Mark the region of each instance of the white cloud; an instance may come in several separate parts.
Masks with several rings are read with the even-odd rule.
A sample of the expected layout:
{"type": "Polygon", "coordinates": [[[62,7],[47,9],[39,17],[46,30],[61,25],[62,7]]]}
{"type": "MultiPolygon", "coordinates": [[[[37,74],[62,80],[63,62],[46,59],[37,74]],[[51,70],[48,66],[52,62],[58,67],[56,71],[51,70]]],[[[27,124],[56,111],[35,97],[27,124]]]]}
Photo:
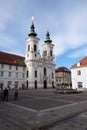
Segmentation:
{"type": "MultiPolygon", "coordinates": [[[[71,10],[66,11],[66,9],[62,17],[61,21],[62,23],[60,27],[60,32],[57,32],[58,33],[57,35],[53,37],[53,41],[55,45],[55,55],[59,55],[64,53],[69,50],[76,49],[77,47],[77,52],[74,54],[77,54],[77,56],[81,55],[83,51],[81,51],[80,55],[79,52],[78,48],[84,45],[87,45],[87,12],[86,14],[87,10],[86,6],[81,4],[81,5],[77,7],[71,8],[71,10]],[[60,33],[60,36],[59,34],[60,33]]],[[[74,56],[73,54],[72,56],[74,56]]]]}
{"type": "Polygon", "coordinates": [[[55,45],[54,48],[54,52],[55,56],[60,55],[65,52],[67,48],[66,45],[63,44],[65,44],[64,41],[63,37],[61,36],[57,36],[53,37],[53,44],[55,45]]]}
{"type": "MultiPolygon", "coordinates": [[[[46,24],[48,24],[48,26],[51,31],[50,30],[51,35],[54,35],[50,38],[53,40],[53,44],[55,44],[54,51],[55,55],[57,56],[62,54],[69,50],[71,50],[87,44],[87,3],[85,5],[85,2],[79,2],[79,3],[75,5],[75,1],[73,2],[72,3],[74,3],[73,6],[70,4],[71,2],[67,0],[67,1],[64,0],[64,1],[56,3],[56,2],[53,3],[55,3],[52,7],[52,10],[51,7],[50,8],[50,10],[46,4],[46,9],[48,9],[48,10],[43,10],[43,7],[41,7],[41,3],[39,4],[37,1],[33,6],[33,2],[30,0],[21,0],[14,0],[16,1],[9,0],[9,2],[7,1],[2,1],[0,4],[0,32],[5,31],[8,26],[8,30],[6,30],[9,34],[9,30],[8,23],[10,22],[8,21],[16,23],[14,25],[16,26],[16,24],[21,27],[14,29],[18,31],[19,31],[20,28],[20,34],[21,33],[25,36],[26,31],[24,31],[28,26],[29,25],[26,25],[31,23],[30,17],[35,14],[35,29],[36,31],[38,27],[39,32],[35,32],[42,35],[44,33],[42,33],[45,29],[46,24]],[[37,8],[38,5],[40,5],[40,9],[39,11],[39,7],[37,8]],[[58,5],[58,8],[57,8],[57,4],[60,4],[61,2],[61,5],[58,5]],[[54,10],[54,5],[56,4],[56,6],[54,10]],[[36,21],[36,18],[37,19],[39,20],[36,21]],[[43,16],[42,14],[43,11],[43,16]],[[24,27],[27,26],[26,28],[24,27]]],[[[10,36],[10,37],[4,33],[1,36],[1,33],[0,34],[0,47],[7,48],[14,48],[14,46],[17,47],[19,43],[17,42],[21,40],[19,40],[14,38],[10,36]]],[[[40,36],[40,40],[41,39],[39,43],[40,47],[39,47],[42,52],[42,45],[44,42],[40,36]]],[[[79,53],[79,50],[76,51],[79,53]]],[[[41,36],[44,37],[45,40],[45,36],[41,36]]],[[[12,32],[10,33],[15,33],[13,32],[12,32]]]]}
{"type": "Polygon", "coordinates": [[[73,52],[73,53],[68,56],[71,58],[77,58],[82,56],[83,57],[87,55],[87,48],[81,48],[83,49],[78,49],[78,50],[73,52]]]}

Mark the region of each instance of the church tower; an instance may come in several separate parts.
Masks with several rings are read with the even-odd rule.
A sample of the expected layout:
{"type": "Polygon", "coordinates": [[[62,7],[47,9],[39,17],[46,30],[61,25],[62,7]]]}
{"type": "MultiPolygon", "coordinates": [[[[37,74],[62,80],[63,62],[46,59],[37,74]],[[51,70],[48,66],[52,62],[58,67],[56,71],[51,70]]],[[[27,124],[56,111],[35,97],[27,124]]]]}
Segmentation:
{"type": "Polygon", "coordinates": [[[43,48],[43,58],[48,60],[49,62],[53,63],[54,61],[53,49],[54,45],[52,44],[52,40],[50,39],[50,35],[48,31],[48,29],[46,35],[46,40],[44,41],[43,48]]]}
{"type": "Polygon", "coordinates": [[[54,57],[55,59],[53,52],[54,45],[52,44],[52,40],[50,39],[50,35],[48,31],[48,29],[46,35],[46,40],[44,41],[43,48],[43,59],[45,62],[46,63],[47,63],[45,67],[45,63],[44,65],[43,63],[45,71],[47,71],[47,76],[44,76],[44,88],[50,87],[49,88],[51,87],[52,89],[55,85],[55,70],[54,57]]]}
{"type": "Polygon", "coordinates": [[[38,47],[39,38],[36,37],[37,35],[35,31],[34,23],[34,19],[32,16],[32,23],[30,29],[30,33],[29,33],[27,38],[26,41],[26,46],[25,59],[26,69],[27,67],[26,72],[26,87],[29,88],[35,88],[36,87],[37,89],[37,80],[36,82],[36,86],[35,86],[34,82],[35,84],[34,77],[35,75],[37,78],[37,67],[35,70],[35,64],[36,66],[40,58],[40,53],[38,47]]]}
{"type": "Polygon", "coordinates": [[[39,38],[37,38],[37,35],[35,31],[34,22],[34,18],[32,18],[32,23],[30,29],[30,33],[29,33],[27,38],[26,41],[26,49],[25,56],[26,72],[26,76],[25,74],[26,80],[26,85],[27,89],[32,89],[43,88],[47,89],[45,88],[53,88],[55,84],[55,69],[54,58],[53,51],[54,45],[52,44],[52,40],[50,39],[50,35],[48,31],[47,30],[46,39],[44,42],[43,47],[43,56],[41,57],[40,53],[38,47],[39,49],[39,38]]]}

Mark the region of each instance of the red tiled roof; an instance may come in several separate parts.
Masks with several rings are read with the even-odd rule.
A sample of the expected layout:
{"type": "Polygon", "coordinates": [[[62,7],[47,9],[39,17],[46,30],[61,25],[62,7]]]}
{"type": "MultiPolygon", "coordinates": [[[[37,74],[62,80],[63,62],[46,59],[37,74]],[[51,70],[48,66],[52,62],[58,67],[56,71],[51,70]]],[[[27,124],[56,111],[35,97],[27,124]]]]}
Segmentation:
{"type": "Polygon", "coordinates": [[[17,55],[4,52],[1,52],[0,50],[0,63],[5,64],[14,65],[21,66],[25,66],[24,62],[25,58],[26,57],[24,57],[17,55]]]}
{"type": "Polygon", "coordinates": [[[56,69],[55,72],[66,72],[70,73],[70,70],[65,67],[60,67],[56,69]]]}
{"type": "Polygon", "coordinates": [[[85,57],[75,64],[71,67],[71,69],[74,68],[80,67],[87,66],[87,56],[85,56],[85,57]],[[79,66],[77,65],[79,62],[80,65],[79,66]]]}

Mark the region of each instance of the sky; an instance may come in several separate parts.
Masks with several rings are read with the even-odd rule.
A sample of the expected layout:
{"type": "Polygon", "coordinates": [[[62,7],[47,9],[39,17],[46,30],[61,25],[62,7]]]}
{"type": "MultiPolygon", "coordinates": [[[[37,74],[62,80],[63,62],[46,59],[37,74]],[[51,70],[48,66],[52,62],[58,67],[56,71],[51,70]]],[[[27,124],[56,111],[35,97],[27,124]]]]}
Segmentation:
{"type": "Polygon", "coordinates": [[[0,0],[0,51],[16,54],[18,55],[25,56],[26,39],[30,31],[31,21],[31,17],[34,16],[35,33],[36,32],[37,33],[37,37],[40,38],[39,45],[40,52],[42,52],[42,43],[43,45],[46,37],[47,27],[48,29],[50,34],[50,38],[55,46],[54,47],[54,51],[56,68],[63,66],[69,68],[74,64],[84,57],[87,56],[87,0],[0,0]]]}

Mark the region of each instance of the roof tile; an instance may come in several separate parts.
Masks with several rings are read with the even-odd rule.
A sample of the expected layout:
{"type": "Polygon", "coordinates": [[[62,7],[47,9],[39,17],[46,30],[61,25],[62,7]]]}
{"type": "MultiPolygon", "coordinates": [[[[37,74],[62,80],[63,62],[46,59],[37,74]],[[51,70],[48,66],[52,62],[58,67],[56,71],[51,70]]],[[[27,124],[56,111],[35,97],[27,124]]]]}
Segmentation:
{"type": "Polygon", "coordinates": [[[15,65],[20,66],[25,66],[24,62],[25,58],[26,57],[24,57],[17,55],[4,52],[1,52],[0,50],[0,63],[5,64],[15,65]]]}

